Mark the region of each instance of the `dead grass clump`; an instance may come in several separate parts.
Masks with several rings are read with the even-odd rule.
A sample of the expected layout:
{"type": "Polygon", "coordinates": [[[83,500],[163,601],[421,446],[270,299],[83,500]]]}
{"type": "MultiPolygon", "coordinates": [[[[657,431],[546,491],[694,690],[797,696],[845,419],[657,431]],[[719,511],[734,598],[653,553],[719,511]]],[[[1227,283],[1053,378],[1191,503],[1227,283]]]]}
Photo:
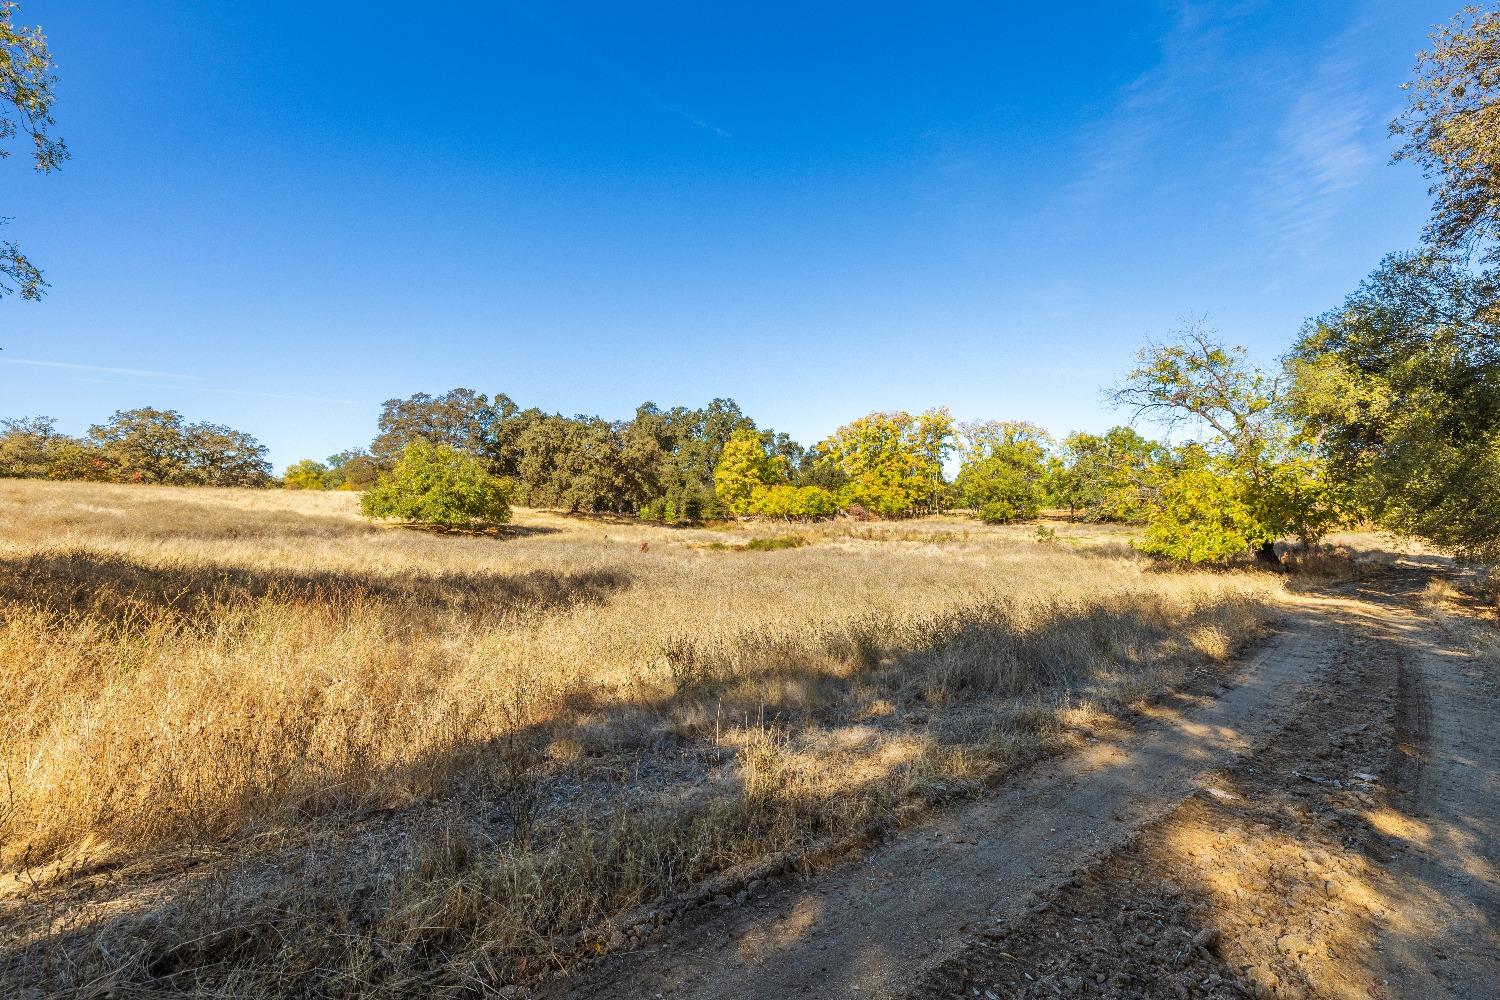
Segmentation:
{"type": "Polygon", "coordinates": [[[15,942],[0,985],[56,992],[206,992],[224,995],[438,995],[524,979],[595,946],[620,914],[773,856],[809,851],[901,819],[940,791],[974,786],[1066,743],[1112,707],[1148,696],[1231,653],[1258,630],[1272,594],[1264,574],[1154,572],[1099,526],[1058,525],[1060,545],[1037,545],[1027,530],[934,518],[895,525],[830,522],[744,539],[742,527],[676,528],[522,511],[504,539],[365,530],[349,495],[0,482],[0,867],[0,933],[15,942]],[[702,549],[712,541],[778,551],[774,558],[720,558],[702,549]]]}

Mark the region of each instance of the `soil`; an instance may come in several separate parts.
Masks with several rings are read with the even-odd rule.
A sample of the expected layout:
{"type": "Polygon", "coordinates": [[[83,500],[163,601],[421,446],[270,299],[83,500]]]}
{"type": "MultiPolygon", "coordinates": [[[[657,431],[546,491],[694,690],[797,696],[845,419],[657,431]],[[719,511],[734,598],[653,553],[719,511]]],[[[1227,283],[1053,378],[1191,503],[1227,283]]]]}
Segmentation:
{"type": "Polygon", "coordinates": [[[556,997],[858,997],[862,998],[1201,997],[1500,997],[1500,670],[1470,652],[1463,630],[1417,600],[1429,570],[1410,568],[1298,598],[1270,641],[1239,669],[1230,688],[1160,705],[1136,724],[1101,734],[1084,751],[1038,765],[999,790],[902,832],[864,856],[700,907],[649,933],[645,947],[614,954],[549,991],[556,997]]]}

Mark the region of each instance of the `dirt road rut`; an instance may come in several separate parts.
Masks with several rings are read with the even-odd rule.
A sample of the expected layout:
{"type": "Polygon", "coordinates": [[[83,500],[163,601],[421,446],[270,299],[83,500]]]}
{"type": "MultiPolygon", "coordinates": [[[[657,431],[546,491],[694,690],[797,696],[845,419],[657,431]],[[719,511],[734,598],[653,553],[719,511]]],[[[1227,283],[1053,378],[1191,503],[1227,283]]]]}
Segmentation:
{"type": "MultiPolygon", "coordinates": [[[[1371,829],[1361,810],[1377,811],[1378,775],[1395,756],[1400,669],[1422,679],[1465,658],[1462,651],[1435,652],[1437,632],[1413,611],[1413,576],[1392,576],[1379,583],[1299,599],[1270,640],[1217,699],[1165,712],[1121,736],[1033,769],[995,795],[961,806],[859,859],[734,907],[697,913],[650,948],[613,958],[575,979],[559,997],[851,997],[1170,996],[1282,996],[1384,990],[1407,997],[1398,978],[1308,978],[1289,971],[1311,953],[1275,924],[1284,918],[1316,938],[1320,922],[1262,905],[1268,949],[1293,957],[1230,966],[1220,953],[1246,958],[1220,942],[1210,888],[1176,886],[1142,850],[1143,833],[1167,839],[1185,810],[1232,809],[1249,794],[1277,803],[1270,816],[1240,818],[1274,835],[1265,847],[1298,851],[1299,871],[1308,871],[1298,836],[1305,824],[1341,853],[1331,864],[1361,916],[1400,909],[1378,869],[1346,860],[1355,839],[1349,828],[1371,829]],[[1169,885],[1161,908],[1191,922],[1171,943],[1162,978],[1094,968],[1080,958],[1075,974],[1021,969],[1033,959],[995,944],[1033,924],[1045,932],[1084,886],[1079,871],[1092,871],[1101,906],[1112,907],[1107,869],[1117,857],[1150,886],[1169,885]],[[999,952],[1001,967],[983,968],[985,952],[999,952]],[[1304,731],[1278,746],[1299,720],[1304,731]]],[[[1432,762],[1431,733],[1449,731],[1446,701],[1415,759],[1420,783],[1459,783],[1472,799],[1460,812],[1494,817],[1494,772],[1456,770],[1432,762]]],[[[1480,900],[1455,922],[1426,930],[1411,923],[1370,958],[1403,967],[1402,948],[1420,948],[1432,933],[1477,934],[1481,952],[1496,926],[1480,900]]],[[[1465,878],[1494,890],[1493,828],[1433,825],[1435,834],[1467,847],[1465,878]]],[[[1076,914],[1042,942],[1055,964],[1066,964],[1076,940],[1063,932],[1090,920],[1076,914]]],[[[1471,726],[1493,734],[1495,705],[1475,703],[1471,726]]],[[[1413,854],[1408,864],[1421,868],[1423,855],[1384,842],[1370,849],[1413,854]]],[[[1254,856],[1256,837],[1238,845],[1254,856]]],[[[1110,962],[1110,945],[1091,953],[1110,962]]]]}

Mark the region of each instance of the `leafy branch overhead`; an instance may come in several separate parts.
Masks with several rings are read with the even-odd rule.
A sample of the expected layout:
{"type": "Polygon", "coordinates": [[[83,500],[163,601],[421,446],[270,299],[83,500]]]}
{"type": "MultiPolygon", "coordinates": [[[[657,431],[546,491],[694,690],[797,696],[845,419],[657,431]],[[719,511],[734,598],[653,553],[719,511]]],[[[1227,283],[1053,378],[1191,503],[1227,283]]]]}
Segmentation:
{"type": "Polygon", "coordinates": [[[1500,262],[1500,128],[1500,12],[1470,6],[1432,35],[1432,48],[1419,54],[1415,79],[1403,86],[1409,95],[1406,111],[1391,124],[1391,132],[1406,140],[1394,158],[1417,162],[1430,180],[1435,210],[1425,233],[1431,245],[1444,251],[1478,251],[1489,264],[1500,262]]]}
{"type": "MultiPolygon", "coordinates": [[[[16,24],[19,5],[13,0],[0,0],[0,159],[9,158],[14,151],[8,145],[20,136],[28,140],[34,169],[43,174],[56,170],[71,156],[65,142],[51,133],[55,122],[52,112],[56,80],[51,54],[41,27],[16,24]]],[[[0,296],[18,293],[23,299],[38,300],[46,287],[41,272],[25,255],[16,242],[0,240],[0,296]]],[[[0,218],[0,225],[9,222],[9,218],[0,218]]]]}

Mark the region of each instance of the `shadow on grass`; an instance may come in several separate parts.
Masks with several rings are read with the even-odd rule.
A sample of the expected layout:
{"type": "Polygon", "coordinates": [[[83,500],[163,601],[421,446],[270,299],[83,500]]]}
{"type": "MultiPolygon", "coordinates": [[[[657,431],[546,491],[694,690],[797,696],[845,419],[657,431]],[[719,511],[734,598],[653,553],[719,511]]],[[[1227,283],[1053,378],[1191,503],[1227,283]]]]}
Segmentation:
{"type": "Polygon", "coordinates": [[[455,611],[485,619],[520,607],[543,610],[600,604],[632,584],[631,576],[614,568],[573,571],[533,570],[509,573],[487,571],[427,573],[404,571],[399,575],[347,570],[326,571],[261,569],[209,562],[156,564],[89,550],[62,550],[0,558],[0,603],[35,608],[61,616],[95,616],[121,626],[140,625],[143,618],[163,614],[188,624],[217,613],[269,599],[292,603],[345,605],[358,601],[404,606],[412,610],[455,611]]]}
{"type": "MultiPolygon", "coordinates": [[[[762,732],[721,753],[717,713],[787,722],[850,722],[862,703],[883,698],[895,706],[886,729],[927,726],[940,743],[940,713],[964,714],[1004,730],[1016,695],[1060,691],[1106,671],[1130,672],[1201,656],[1179,634],[1214,622],[1210,609],[1178,615],[1139,596],[1098,605],[1057,608],[1041,626],[1019,628],[1008,607],[976,605],[915,622],[875,614],[796,638],[752,631],[713,646],[685,639],[665,649],[671,682],[626,704],[602,691],[578,690],[513,735],[487,739],[462,728],[444,745],[357,776],[364,787],[432,787],[432,800],[363,831],[355,802],[337,790],[348,774],[318,774],[312,759],[292,784],[326,783],[330,794],[267,811],[261,789],[222,803],[225,814],[254,816],[253,831],[284,847],[258,860],[246,842],[230,848],[245,861],[219,867],[210,878],[159,878],[141,910],[101,908],[30,931],[8,967],[16,985],[71,989],[82,981],[116,982],[129,993],[163,993],[222,980],[264,995],[316,995],[325,990],[396,996],[533,979],[538,965],[588,949],[573,936],[587,926],[766,854],[811,845],[893,816],[911,792],[908,759],[866,759],[860,773],[812,790],[794,783],[789,760],[818,750],[795,740],[768,745],[762,732]],[[564,744],[623,763],[611,780],[588,781],[573,764],[545,773],[547,753],[564,744]],[[552,812],[530,840],[518,835],[524,817],[573,791],[592,800],[552,812]],[[48,952],[70,960],[47,965],[48,952]]],[[[346,579],[347,574],[250,574],[230,568],[162,569],[82,552],[0,563],[0,597],[19,602],[43,592],[63,613],[130,607],[133,601],[195,615],[226,601],[289,593],[314,601],[344,593],[482,607],[495,600],[555,600],[559,591],[581,587],[587,600],[603,600],[630,580],[539,575],[346,579]]],[[[857,973],[859,955],[833,965],[830,982],[857,973]]],[[[1017,755],[1016,743],[1000,741],[994,752],[1017,755]]]]}

